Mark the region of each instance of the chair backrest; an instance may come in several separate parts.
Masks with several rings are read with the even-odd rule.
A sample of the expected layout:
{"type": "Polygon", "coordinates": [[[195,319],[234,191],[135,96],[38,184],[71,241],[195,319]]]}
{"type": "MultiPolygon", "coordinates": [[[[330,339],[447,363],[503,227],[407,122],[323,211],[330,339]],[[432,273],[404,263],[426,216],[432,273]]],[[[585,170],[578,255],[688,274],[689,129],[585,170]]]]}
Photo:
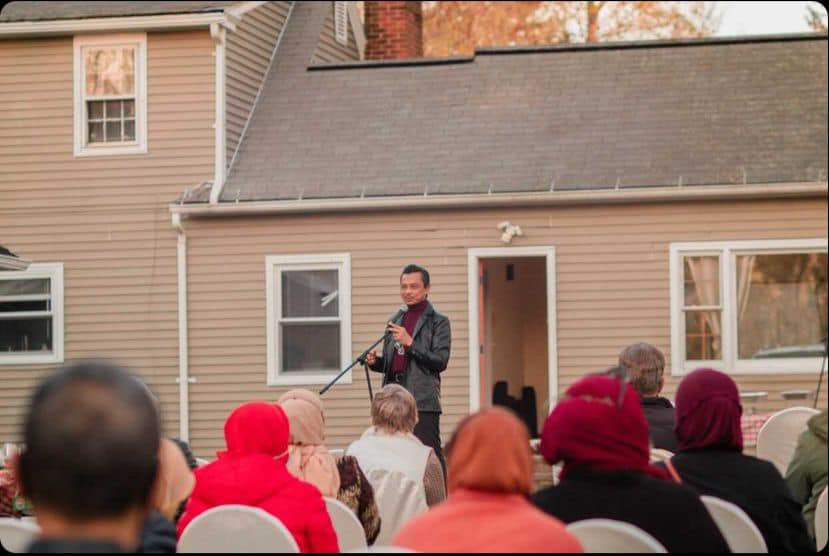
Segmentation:
{"type": "Polygon", "coordinates": [[[827,528],[828,526],[827,521],[829,518],[829,508],[827,508],[828,498],[827,489],[825,487],[818,500],[814,515],[814,525],[816,540],[816,546],[818,551],[822,550],[827,544],[827,528]]]}
{"type": "Polygon", "coordinates": [[[336,499],[328,497],[324,497],[326,507],[337,535],[340,551],[356,549],[363,549],[368,547],[364,529],[358,518],[348,506],[336,499]]]}
{"type": "Polygon", "coordinates": [[[299,548],[291,533],[279,519],[259,508],[240,505],[222,505],[213,508],[199,515],[186,527],[179,540],[177,551],[183,553],[199,553],[242,552],[265,553],[269,552],[298,553],[299,548]]]}
{"type": "Polygon", "coordinates": [[[806,429],[808,420],[819,412],[813,408],[803,407],[791,407],[778,412],[769,417],[760,429],[757,436],[756,447],[757,457],[770,461],[775,465],[782,475],[785,475],[788,465],[793,457],[800,434],[806,429]]]}
{"type": "Polygon", "coordinates": [[[379,546],[391,544],[391,540],[396,532],[412,518],[428,510],[422,486],[417,484],[400,471],[391,471],[379,468],[373,468],[366,473],[367,478],[373,488],[381,520],[381,529],[374,543],[379,546]]]}
{"type": "Polygon", "coordinates": [[[200,458],[195,458],[197,465],[200,467],[208,464],[209,462],[208,460],[200,458]]]}
{"type": "Polygon", "coordinates": [[[588,519],[569,523],[565,528],[579,539],[586,553],[667,553],[665,547],[651,535],[639,528],[629,523],[607,519],[588,519]]]}
{"type": "Polygon", "coordinates": [[[760,531],[747,514],[735,504],[712,496],[704,495],[700,497],[705,505],[733,553],[768,553],[767,546],[760,531]]]}
{"type": "Polygon", "coordinates": [[[0,542],[5,549],[11,552],[25,552],[27,548],[38,536],[40,532],[40,527],[35,523],[14,518],[0,518],[0,542]]]}
{"type": "Polygon", "coordinates": [[[650,450],[650,462],[653,463],[664,461],[670,459],[674,456],[674,453],[670,451],[665,449],[654,448],[650,450]]]}
{"type": "Polygon", "coordinates": [[[328,451],[330,455],[331,455],[336,459],[340,459],[343,457],[344,453],[344,449],[329,449],[328,451]]]}

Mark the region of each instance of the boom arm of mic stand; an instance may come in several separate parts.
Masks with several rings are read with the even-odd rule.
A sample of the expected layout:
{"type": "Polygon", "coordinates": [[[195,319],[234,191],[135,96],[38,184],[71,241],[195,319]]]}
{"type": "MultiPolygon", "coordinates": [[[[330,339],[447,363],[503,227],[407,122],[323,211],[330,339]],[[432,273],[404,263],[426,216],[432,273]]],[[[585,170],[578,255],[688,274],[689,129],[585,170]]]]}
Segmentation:
{"type": "MultiPolygon", "coordinates": [[[[363,362],[365,365],[365,358],[369,352],[386,338],[389,333],[386,332],[370,346],[365,350],[344,369],[321,390],[318,394],[322,395],[332,387],[342,376],[359,362],[363,362]]],[[[368,368],[366,364],[366,375],[370,398],[370,402],[373,398],[368,368]]]]}

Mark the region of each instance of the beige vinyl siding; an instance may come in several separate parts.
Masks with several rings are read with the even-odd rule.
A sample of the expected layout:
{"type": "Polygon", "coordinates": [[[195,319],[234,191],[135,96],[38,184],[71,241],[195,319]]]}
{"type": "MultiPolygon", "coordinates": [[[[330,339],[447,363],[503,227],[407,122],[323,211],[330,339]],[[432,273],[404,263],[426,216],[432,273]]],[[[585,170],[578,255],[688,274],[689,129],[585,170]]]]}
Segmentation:
{"type": "MultiPolygon", "coordinates": [[[[166,434],[178,435],[178,348],[176,235],[171,226],[168,204],[186,188],[210,179],[213,169],[214,67],[213,42],[206,30],[147,34],[148,83],[148,153],[143,155],[73,158],[73,58],[71,37],[0,42],[0,237],[0,242],[21,256],[36,262],[62,262],[64,266],[65,326],[65,361],[91,357],[110,357],[137,370],[160,398],[166,434]]],[[[57,365],[0,365],[0,442],[19,441],[20,421],[32,388],[57,365]]]]}
{"type": "Polygon", "coordinates": [[[227,33],[226,68],[226,159],[229,166],[240,141],[242,133],[247,122],[271,59],[273,52],[290,9],[291,1],[269,2],[244,14],[242,20],[235,31],[227,33]]]}
{"type": "MultiPolygon", "coordinates": [[[[645,339],[661,347],[670,362],[669,246],[670,242],[741,239],[826,238],[827,201],[819,199],[535,208],[520,208],[313,215],[288,215],[188,220],[190,331],[190,365],[197,382],[191,387],[191,439],[197,454],[210,458],[222,445],[223,420],[236,405],[252,399],[275,400],[287,387],[266,387],[265,256],[350,252],[352,271],[352,356],[381,335],[385,319],[400,305],[397,284],[400,269],[409,261],[425,265],[432,273],[432,302],[451,319],[453,339],[449,369],[443,374],[441,430],[445,441],[469,408],[467,249],[475,247],[503,247],[496,224],[506,219],[521,226],[525,236],[514,239],[513,246],[551,245],[556,247],[559,386],[562,391],[578,377],[613,364],[620,350],[629,343],[645,339]]],[[[369,424],[369,406],[363,369],[357,368],[352,385],[339,384],[324,396],[328,445],[343,448],[369,424]]],[[[809,374],[736,376],[742,390],[768,390],[770,399],[756,404],[758,413],[785,407],[780,391],[793,388],[814,389],[818,371],[809,374]]],[[[678,380],[669,376],[665,394],[673,396],[678,380]]],[[[826,387],[822,388],[821,406],[826,407],[826,387]]],[[[379,388],[380,374],[373,374],[373,386],[379,388]]],[[[322,385],[308,386],[317,392],[322,385]]]]}
{"type": "Polygon", "coordinates": [[[330,4],[327,16],[321,32],[317,48],[312,58],[312,64],[325,63],[331,63],[340,61],[355,60],[359,60],[359,52],[350,19],[348,25],[348,44],[344,45],[336,40],[334,20],[334,11],[333,2],[327,2],[330,4]]]}

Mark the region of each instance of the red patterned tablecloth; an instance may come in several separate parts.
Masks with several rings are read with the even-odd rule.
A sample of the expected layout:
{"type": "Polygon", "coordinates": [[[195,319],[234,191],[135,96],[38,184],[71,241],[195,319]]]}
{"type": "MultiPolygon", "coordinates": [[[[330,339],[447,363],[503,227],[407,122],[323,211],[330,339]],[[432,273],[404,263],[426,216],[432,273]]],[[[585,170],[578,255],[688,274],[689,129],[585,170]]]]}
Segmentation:
{"type": "Polygon", "coordinates": [[[743,436],[743,443],[750,446],[756,445],[757,434],[764,423],[772,414],[744,414],[741,418],[741,425],[743,436]]]}

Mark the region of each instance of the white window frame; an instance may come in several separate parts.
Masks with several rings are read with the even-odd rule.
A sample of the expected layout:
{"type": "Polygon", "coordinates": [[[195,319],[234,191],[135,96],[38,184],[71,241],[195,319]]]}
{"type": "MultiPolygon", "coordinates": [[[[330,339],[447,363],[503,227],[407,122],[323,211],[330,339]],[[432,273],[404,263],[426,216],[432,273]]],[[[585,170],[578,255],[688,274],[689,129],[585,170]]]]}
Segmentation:
{"type": "MultiPolygon", "coordinates": [[[[267,386],[326,384],[351,362],[351,323],[351,262],[349,253],[336,253],[332,254],[276,255],[266,256],[265,266],[266,276],[267,386]],[[332,270],[338,270],[338,294],[340,333],[340,368],[332,372],[284,374],[280,373],[282,352],[279,337],[278,319],[281,314],[281,271],[286,270],[296,271],[307,270],[332,270]]],[[[348,370],[338,382],[344,384],[352,384],[352,371],[348,370]]]]}
{"type": "Polygon", "coordinates": [[[73,151],[75,157],[147,154],[147,37],[146,33],[125,33],[123,34],[74,36],[73,45],[74,98],[73,105],[74,130],[73,151]],[[82,49],[88,46],[130,46],[136,48],[135,63],[135,141],[126,143],[87,145],[87,123],[85,93],[85,72],[83,66],[82,49]]]}
{"type": "Polygon", "coordinates": [[[26,353],[16,352],[17,353],[0,352],[0,365],[19,365],[53,363],[62,363],[64,359],[64,294],[63,263],[32,263],[27,270],[9,271],[0,271],[0,281],[28,279],[50,279],[50,290],[53,344],[51,352],[47,353],[30,352],[26,353]]]}
{"type": "Polygon", "coordinates": [[[334,34],[337,42],[342,45],[348,45],[348,24],[349,22],[348,7],[349,2],[336,0],[338,1],[333,2],[334,16],[334,34]]]}
{"type": "Polygon", "coordinates": [[[817,372],[823,357],[805,358],[772,358],[760,360],[738,359],[737,343],[736,256],[748,254],[774,254],[827,252],[828,239],[822,238],[808,239],[768,240],[748,240],[671,243],[669,267],[670,280],[671,344],[671,375],[682,376],[701,366],[711,366],[732,374],[792,374],[817,372]],[[686,256],[720,256],[720,287],[722,359],[701,361],[685,360],[685,335],[683,269],[682,259],[686,256]]]}

